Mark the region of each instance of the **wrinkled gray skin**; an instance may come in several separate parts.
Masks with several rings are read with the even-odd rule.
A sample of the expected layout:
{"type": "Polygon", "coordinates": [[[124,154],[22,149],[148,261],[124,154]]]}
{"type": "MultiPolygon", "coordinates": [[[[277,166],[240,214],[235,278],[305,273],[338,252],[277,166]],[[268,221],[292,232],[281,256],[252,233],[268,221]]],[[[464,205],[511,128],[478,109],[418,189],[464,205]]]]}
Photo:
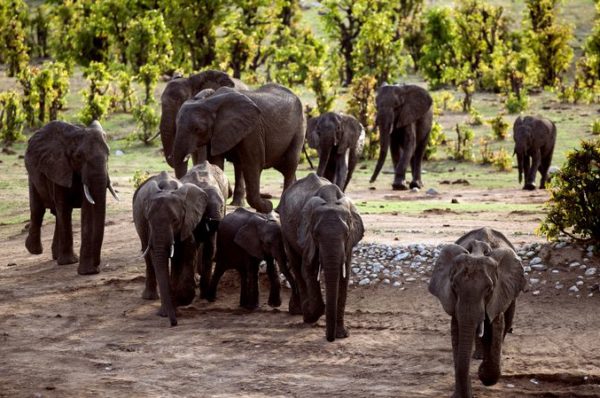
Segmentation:
{"type": "Polygon", "coordinates": [[[387,155],[388,149],[390,149],[395,173],[394,181],[391,187],[395,190],[405,190],[416,187],[420,189],[423,185],[421,178],[421,164],[432,126],[433,116],[433,101],[429,93],[424,89],[415,85],[384,85],[377,91],[376,102],[377,114],[376,121],[380,134],[380,152],[376,166],[370,182],[374,182],[382,168],[387,155]],[[409,186],[406,181],[406,173],[410,164],[412,175],[412,180],[409,186]]]}
{"type": "Polygon", "coordinates": [[[310,147],[318,150],[319,158],[318,175],[327,179],[345,191],[351,178],[364,142],[364,127],[352,116],[334,112],[328,112],[318,117],[309,119],[307,123],[307,139],[310,147]]]}
{"type": "Polygon", "coordinates": [[[146,285],[142,297],[149,300],[157,300],[157,281],[160,291],[161,305],[158,315],[168,317],[172,326],[177,325],[175,307],[190,304],[195,296],[194,268],[198,246],[195,235],[202,222],[209,197],[203,190],[192,184],[183,184],[163,172],[147,180],[136,190],[133,200],[133,216],[135,227],[141,242],[146,264],[146,285]],[[171,263],[169,276],[169,258],[171,263]]]}
{"type": "Polygon", "coordinates": [[[454,244],[447,245],[443,248],[435,265],[428,290],[439,299],[445,311],[452,316],[451,327],[455,375],[455,389],[453,397],[472,397],[469,369],[473,345],[476,340],[483,360],[479,368],[478,375],[483,384],[487,386],[495,384],[501,375],[501,351],[504,338],[507,332],[511,331],[517,297],[526,285],[522,265],[511,244],[501,232],[487,228],[481,228],[467,233],[454,244]]]}
{"type": "Polygon", "coordinates": [[[199,226],[195,231],[195,236],[196,242],[199,246],[196,269],[200,277],[200,297],[206,299],[211,277],[213,260],[216,247],[216,236],[219,224],[225,216],[226,212],[226,205],[225,201],[230,195],[230,189],[228,180],[223,171],[218,167],[209,163],[208,161],[203,161],[192,168],[180,179],[181,183],[188,183],[193,184],[202,189],[208,196],[206,210],[199,226]]]}
{"type": "Polygon", "coordinates": [[[210,143],[210,156],[224,156],[233,162],[241,165],[246,186],[247,200],[250,206],[263,213],[269,213],[272,209],[271,202],[260,197],[259,189],[261,170],[273,167],[284,175],[284,190],[295,181],[295,174],[304,137],[304,116],[299,98],[286,88],[276,84],[268,84],[254,91],[235,90],[224,87],[219,89],[211,96],[203,100],[186,103],[180,109],[177,121],[177,130],[173,153],[173,161],[177,177],[185,174],[187,167],[185,160],[187,155],[210,143]]]}
{"type": "Polygon", "coordinates": [[[348,331],[344,324],[344,315],[353,248],[363,238],[364,230],[362,221],[354,206],[336,185],[312,173],[299,180],[283,193],[278,209],[280,216],[284,242],[291,270],[296,281],[298,292],[293,291],[290,301],[290,313],[300,313],[300,307],[305,322],[310,323],[316,322],[325,311],[326,317],[326,339],[330,341],[349,336],[348,331]],[[321,268],[325,277],[325,285],[326,301],[324,305],[320,285],[320,272],[321,268]]]}
{"type": "Polygon", "coordinates": [[[49,209],[57,217],[52,246],[52,257],[61,265],[79,262],[78,274],[95,274],[99,272],[106,210],[106,193],[107,187],[116,196],[110,184],[107,165],[109,153],[106,136],[99,123],[95,120],[88,128],[54,120],[36,132],[29,140],[25,156],[25,164],[29,177],[30,225],[25,245],[28,251],[33,254],[41,254],[43,250],[40,233],[45,210],[49,209]],[[73,252],[72,212],[74,208],[81,208],[81,242],[79,259],[73,252]],[[87,186],[88,196],[83,187],[87,186]]]}
{"type": "MultiPolygon", "coordinates": [[[[168,164],[174,167],[171,157],[176,131],[176,120],[178,112],[184,102],[195,97],[202,98],[208,96],[217,89],[221,87],[229,87],[241,90],[249,90],[245,84],[223,72],[215,70],[208,70],[192,75],[186,78],[181,77],[169,81],[161,96],[161,118],[159,126],[164,155],[168,164]]],[[[234,164],[236,186],[232,205],[242,206],[245,194],[244,182],[241,173],[241,168],[234,164]]],[[[192,160],[195,165],[204,160],[209,160],[212,164],[216,164],[223,169],[224,165],[224,157],[207,157],[206,150],[202,150],[192,153],[192,160]]]]}
{"type": "Polygon", "coordinates": [[[210,287],[209,300],[214,301],[219,280],[226,270],[234,268],[240,273],[241,281],[240,306],[250,309],[258,307],[259,303],[258,282],[259,264],[264,259],[267,264],[267,272],[270,282],[270,291],[268,304],[273,307],[281,306],[279,275],[275,261],[290,283],[292,290],[296,292],[295,282],[288,271],[287,258],[284,248],[280,224],[273,214],[268,215],[252,212],[242,208],[238,208],[232,213],[228,214],[220,224],[218,232],[216,265],[210,287]]]}
{"type": "Polygon", "coordinates": [[[522,183],[522,175],[525,174],[525,181],[523,189],[528,190],[535,190],[535,176],[537,171],[541,173],[540,189],[545,188],[545,184],[548,179],[548,171],[551,164],[556,138],[556,127],[553,122],[547,119],[539,117],[527,116],[523,117],[519,116],[515,121],[513,128],[513,136],[515,143],[514,153],[517,157],[519,176],[519,183],[522,183]]]}

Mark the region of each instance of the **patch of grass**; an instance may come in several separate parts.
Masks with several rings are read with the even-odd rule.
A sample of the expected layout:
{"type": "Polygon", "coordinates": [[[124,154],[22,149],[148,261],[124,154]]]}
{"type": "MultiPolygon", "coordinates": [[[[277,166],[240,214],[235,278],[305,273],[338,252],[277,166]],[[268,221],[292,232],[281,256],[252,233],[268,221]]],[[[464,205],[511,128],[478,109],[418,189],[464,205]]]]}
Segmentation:
{"type": "Polygon", "coordinates": [[[466,213],[473,212],[507,212],[516,211],[537,212],[542,213],[542,204],[516,204],[497,202],[469,203],[464,203],[452,204],[447,201],[433,200],[421,200],[399,201],[387,200],[389,201],[355,201],[355,204],[361,214],[384,214],[388,213],[409,214],[416,214],[430,211],[443,213],[444,212],[466,213]]]}

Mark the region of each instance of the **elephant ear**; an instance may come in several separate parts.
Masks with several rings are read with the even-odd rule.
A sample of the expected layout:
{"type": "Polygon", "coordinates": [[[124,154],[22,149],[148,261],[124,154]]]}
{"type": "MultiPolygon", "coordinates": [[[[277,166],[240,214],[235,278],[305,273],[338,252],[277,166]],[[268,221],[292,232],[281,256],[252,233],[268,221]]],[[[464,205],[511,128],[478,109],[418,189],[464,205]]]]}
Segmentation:
{"type": "Polygon", "coordinates": [[[307,123],[306,135],[308,142],[309,146],[314,149],[318,149],[319,143],[319,138],[317,134],[317,130],[316,128],[321,117],[313,117],[308,120],[307,123]]]}
{"type": "Polygon", "coordinates": [[[348,243],[348,247],[351,251],[351,248],[357,245],[364,236],[364,225],[362,219],[359,214],[356,208],[353,204],[346,196],[337,201],[339,202],[337,203],[342,204],[347,207],[350,213],[350,218],[348,222],[349,232],[348,243]]]}
{"type": "Polygon", "coordinates": [[[256,223],[261,221],[255,220],[253,216],[253,219],[240,228],[236,234],[234,238],[234,242],[243,249],[249,254],[253,257],[258,259],[262,259],[263,257],[262,247],[258,232],[256,223]]]}
{"type": "Polygon", "coordinates": [[[443,247],[434,266],[431,280],[428,288],[430,293],[438,298],[443,308],[449,315],[453,316],[455,311],[456,297],[452,289],[452,284],[451,277],[455,270],[456,265],[455,257],[462,254],[468,254],[468,252],[464,247],[454,244],[450,244],[443,247]]]}
{"type": "Polygon", "coordinates": [[[523,269],[521,262],[513,250],[506,248],[498,248],[493,251],[491,257],[498,263],[497,270],[498,278],[491,297],[486,306],[486,312],[489,319],[493,320],[501,313],[505,312],[513,301],[526,286],[526,282],[523,269]]]}
{"type": "Polygon", "coordinates": [[[415,122],[423,116],[431,107],[433,103],[433,99],[426,90],[418,86],[406,86],[398,87],[397,94],[400,100],[398,111],[398,119],[402,126],[406,126],[415,122]]]}
{"type": "Polygon", "coordinates": [[[213,128],[213,133],[211,139],[211,155],[214,156],[220,155],[230,150],[258,127],[259,122],[260,110],[256,104],[247,96],[238,92],[226,90],[229,91],[214,95],[206,100],[216,106],[216,116],[213,128]]]}
{"type": "Polygon", "coordinates": [[[69,146],[65,139],[65,133],[73,134],[67,130],[75,131],[76,127],[67,123],[59,122],[52,122],[36,132],[29,140],[25,158],[25,162],[28,170],[43,174],[54,183],[61,186],[69,188],[72,186],[73,170],[68,156],[69,146]]]}
{"type": "MultiPolygon", "coordinates": [[[[360,140],[361,134],[364,134],[364,129],[360,122],[353,117],[346,115],[341,115],[341,130],[344,136],[340,138],[340,143],[338,146],[338,154],[343,154],[356,143],[361,146],[358,153],[362,152],[362,146],[360,140]]],[[[364,138],[363,141],[364,144],[364,138]]]]}
{"type": "Polygon", "coordinates": [[[183,222],[181,227],[180,236],[181,241],[184,241],[191,237],[194,230],[201,221],[207,205],[208,199],[206,192],[195,185],[190,183],[185,183],[177,190],[172,193],[179,196],[182,200],[185,209],[183,222]]]}
{"type": "Polygon", "coordinates": [[[314,219],[313,215],[316,208],[327,203],[323,198],[316,196],[309,199],[303,207],[301,213],[301,218],[298,235],[298,243],[303,251],[303,257],[310,262],[316,254],[316,244],[312,235],[312,231],[314,219]]]}

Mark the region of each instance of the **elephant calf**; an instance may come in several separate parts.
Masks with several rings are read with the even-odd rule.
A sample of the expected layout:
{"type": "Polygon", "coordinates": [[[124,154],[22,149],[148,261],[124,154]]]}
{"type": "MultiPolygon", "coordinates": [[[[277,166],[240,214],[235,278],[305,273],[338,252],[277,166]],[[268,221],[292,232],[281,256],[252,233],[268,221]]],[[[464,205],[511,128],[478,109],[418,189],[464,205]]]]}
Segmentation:
{"type": "Polygon", "coordinates": [[[521,183],[523,174],[525,174],[525,181],[523,189],[528,190],[535,190],[535,174],[539,171],[541,175],[540,185],[540,189],[545,188],[545,184],[548,179],[548,171],[551,164],[556,138],[556,125],[551,121],[541,117],[527,116],[525,117],[518,117],[515,121],[513,128],[513,136],[515,144],[514,152],[517,157],[519,176],[519,183],[521,183]]]}
{"type": "Polygon", "coordinates": [[[488,228],[482,228],[471,231],[462,237],[454,244],[447,245],[443,248],[435,265],[428,290],[439,299],[445,311],[452,317],[451,328],[455,373],[455,390],[454,397],[472,397],[469,369],[473,345],[476,340],[481,347],[483,360],[479,368],[479,377],[484,385],[494,385],[502,374],[500,365],[502,343],[507,332],[511,330],[516,306],[516,298],[525,286],[526,282],[522,265],[511,244],[501,232],[488,228]]]}
{"type": "Polygon", "coordinates": [[[258,307],[258,277],[259,265],[262,260],[266,260],[270,286],[269,305],[276,307],[281,305],[279,276],[274,261],[275,260],[293,288],[295,284],[288,270],[287,263],[279,221],[269,215],[251,212],[243,208],[239,208],[224,218],[218,229],[217,242],[216,266],[209,290],[208,299],[214,301],[219,280],[227,269],[235,268],[239,271],[241,278],[240,306],[250,309],[258,307]]]}

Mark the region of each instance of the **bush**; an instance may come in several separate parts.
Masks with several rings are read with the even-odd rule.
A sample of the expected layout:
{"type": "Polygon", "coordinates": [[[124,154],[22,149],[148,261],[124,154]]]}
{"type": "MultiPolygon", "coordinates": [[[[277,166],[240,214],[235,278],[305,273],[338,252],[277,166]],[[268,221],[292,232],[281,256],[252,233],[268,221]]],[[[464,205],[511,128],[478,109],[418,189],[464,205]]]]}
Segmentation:
{"type": "Polygon", "coordinates": [[[595,119],[592,123],[592,134],[596,135],[600,135],[600,119],[595,119]]]}
{"type": "Polygon", "coordinates": [[[85,97],[85,104],[79,116],[82,123],[88,124],[95,120],[101,120],[108,110],[110,99],[106,94],[110,83],[110,76],[105,64],[93,61],[84,70],[84,76],[89,80],[89,88],[82,90],[85,97]]]}
{"type": "Polygon", "coordinates": [[[320,114],[325,113],[331,110],[336,97],[336,91],[331,81],[327,77],[322,68],[310,68],[308,75],[310,86],[315,95],[317,109],[320,114]]]}
{"type": "Polygon", "coordinates": [[[152,139],[156,134],[159,123],[159,118],[152,104],[138,104],[133,109],[133,116],[138,128],[135,134],[140,141],[145,145],[149,146],[152,142],[152,139]]]}
{"type": "Polygon", "coordinates": [[[512,157],[506,149],[502,148],[500,150],[493,152],[492,160],[492,164],[495,166],[498,171],[508,172],[512,170],[512,157]]]}
{"type": "Polygon", "coordinates": [[[483,124],[483,117],[481,113],[474,108],[470,108],[472,109],[469,112],[470,118],[468,123],[472,126],[478,126],[483,124]]]}
{"type": "Polygon", "coordinates": [[[0,93],[0,138],[4,147],[10,147],[15,142],[24,139],[22,133],[25,116],[22,111],[18,100],[19,96],[15,91],[9,91],[7,92],[0,93]]]}
{"type": "Polygon", "coordinates": [[[479,150],[481,158],[481,164],[486,165],[492,164],[494,153],[490,146],[491,141],[490,137],[481,137],[479,141],[479,150]]]}
{"type": "Polygon", "coordinates": [[[547,216],[538,230],[549,239],[553,240],[563,233],[577,240],[599,244],[600,238],[600,140],[596,139],[592,141],[582,141],[580,148],[569,153],[565,164],[553,178],[551,185],[551,197],[548,203],[549,209],[547,216]]]}
{"type": "Polygon", "coordinates": [[[529,98],[523,93],[519,99],[514,93],[510,93],[505,101],[505,106],[508,112],[511,114],[519,113],[527,109],[529,104],[529,98]]]}
{"type": "Polygon", "coordinates": [[[450,155],[454,160],[461,161],[474,161],[473,148],[473,144],[474,134],[473,130],[462,125],[456,124],[457,139],[453,148],[450,148],[450,155]]]}
{"type": "Polygon", "coordinates": [[[351,85],[349,90],[350,96],[347,106],[347,113],[355,117],[364,127],[366,136],[365,143],[363,150],[363,157],[367,159],[373,159],[376,155],[379,142],[379,135],[376,126],[374,125],[376,110],[375,103],[376,81],[375,76],[365,75],[354,80],[351,85]]]}
{"type": "Polygon", "coordinates": [[[147,170],[143,171],[138,169],[136,169],[131,179],[133,183],[135,189],[139,188],[144,182],[150,178],[150,174],[147,170]]]}
{"type": "Polygon", "coordinates": [[[505,120],[502,114],[500,114],[493,118],[488,120],[488,122],[492,129],[493,135],[496,140],[506,140],[509,136],[509,124],[505,120]]]}
{"type": "Polygon", "coordinates": [[[424,155],[424,160],[430,160],[434,159],[437,152],[437,148],[441,145],[445,145],[447,140],[446,136],[441,125],[437,121],[433,122],[431,131],[428,139],[428,143],[424,155]]]}

